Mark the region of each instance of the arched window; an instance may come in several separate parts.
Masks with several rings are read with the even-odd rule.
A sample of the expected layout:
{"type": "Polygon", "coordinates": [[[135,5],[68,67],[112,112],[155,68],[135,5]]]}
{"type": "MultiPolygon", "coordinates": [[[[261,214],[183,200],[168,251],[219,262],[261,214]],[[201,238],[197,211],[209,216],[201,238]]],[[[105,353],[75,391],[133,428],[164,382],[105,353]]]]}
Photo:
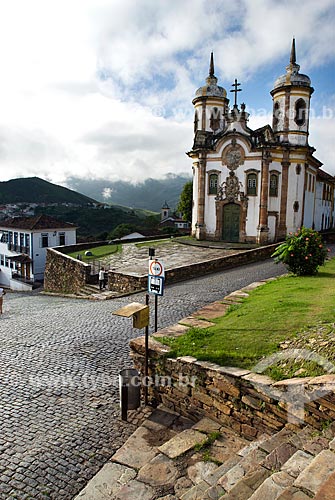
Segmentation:
{"type": "Polygon", "coordinates": [[[214,131],[218,130],[220,127],[220,110],[219,112],[218,108],[214,107],[211,112],[210,121],[210,128],[214,131]]]}
{"type": "Polygon", "coordinates": [[[247,176],[247,195],[256,196],[257,194],[257,174],[255,173],[249,173],[247,176]]]}
{"type": "Polygon", "coordinates": [[[278,195],[278,175],[273,173],[273,174],[270,175],[270,179],[269,194],[270,196],[277,197],[278,195]]]}
{"type": "Polygon", "coordinates": [[[209,194],[217,194],[218,184],[218,175],[216,174],[210,174],[209,177],[209,194]]]}
{"type": "Polygon", "coordinates": [[[198,115],[197,111],[195,111],[194,122],[194,134],[198,129],[198,121],[199,123],[198,115]]]}
{"type": "Polygon", "coordinates": [[[280,105],[278,101],[276,103],[275,101],[273,112],[273,129],[276,130],[278,126],[279,122],[280,112],[280,105]]]}
{"type": "Polygon", "coordinates": [[[306,103],[304,99],[299,99],[296,101],[295,108],[295,116],[294,120],[298,126],[302,126],[305,123],[306,119],[306,103]]]}

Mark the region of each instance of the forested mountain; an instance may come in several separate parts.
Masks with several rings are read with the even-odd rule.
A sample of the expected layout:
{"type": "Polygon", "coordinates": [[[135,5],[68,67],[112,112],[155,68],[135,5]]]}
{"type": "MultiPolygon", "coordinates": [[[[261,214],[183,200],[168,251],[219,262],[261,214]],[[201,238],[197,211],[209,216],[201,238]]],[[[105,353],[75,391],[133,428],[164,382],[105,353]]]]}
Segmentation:
{"type": "Polygon", "coordinates": [[[44,180],[37,177],[31,177],[27,178],[21,178],[13,179],[4,182],[0,182],[0,204],[21,203],[71,203],[81,205],[86,205],[89,203],[95,202],[95,200],[80,193],[44,180]]]}

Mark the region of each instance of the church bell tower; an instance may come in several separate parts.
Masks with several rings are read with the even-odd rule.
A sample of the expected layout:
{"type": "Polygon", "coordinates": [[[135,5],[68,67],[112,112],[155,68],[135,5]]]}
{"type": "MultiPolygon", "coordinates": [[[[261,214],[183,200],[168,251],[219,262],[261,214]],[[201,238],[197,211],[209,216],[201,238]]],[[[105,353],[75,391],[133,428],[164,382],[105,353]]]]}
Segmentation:
{"type": "Polygon", "coordinates": [[[210,58],[209,76],[206,79],[206,84],[198,89],[192,102],[195,108],[194,123],[194,132],[196,136],[197,131],[217,133],[221,131],[225,128],[225,119],[228,109],[229,100],[227,98],[227,91],[222,87],[217,85],[218,80],[214,73],[214,62],[213,51],[210,58]]]}
{"type": "Polygon", "coordinates": [[[289,65],[286,68],[286,74],[281,76],[275,81],[274,88],[271,92],[273,100],[273,128],[276,138],[279,143],[287,143],[293,145],[308,146],[309,125],[310,99],[314,90],[311,86],[311,79],[306,75],[299,73],[300,67],[296,62],[296,55],[295,40],[293,38],[289,65]]]}

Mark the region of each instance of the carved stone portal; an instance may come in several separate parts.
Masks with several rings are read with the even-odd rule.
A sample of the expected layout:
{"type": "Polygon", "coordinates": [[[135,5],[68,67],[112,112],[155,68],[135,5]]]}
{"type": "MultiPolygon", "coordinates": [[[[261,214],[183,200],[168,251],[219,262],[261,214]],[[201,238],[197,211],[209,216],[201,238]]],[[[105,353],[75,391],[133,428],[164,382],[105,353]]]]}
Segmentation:
{"type": "Polygon", "coordinates": [[[234,171],[229,171],[229,175],[226,179],[221,185],[218,190],[218,193],[216,197],[216,201],[223,201],[225,200],[231,203],[238,201],[248,201],[244,194],[241,190],[242,184],[239,180],[237,176],[235,175],[234,171]]]}
{"type": "Polygon", "coordinates": [[[244,242],[246,238],[245,228],[246,230],[246,222],[248,203],[248,198],[241,189],[242,185],[238,178],[233,171],[229,171],[229,175],[219,188],[216,198],[216,224],[215,239],[219,240],[222,239],[223,231],[225,223],[224,216],[224,207],[228,204],[237,204],[240,208],[240,215],[237,229],[239,236],[236,241],[244,242]]]}

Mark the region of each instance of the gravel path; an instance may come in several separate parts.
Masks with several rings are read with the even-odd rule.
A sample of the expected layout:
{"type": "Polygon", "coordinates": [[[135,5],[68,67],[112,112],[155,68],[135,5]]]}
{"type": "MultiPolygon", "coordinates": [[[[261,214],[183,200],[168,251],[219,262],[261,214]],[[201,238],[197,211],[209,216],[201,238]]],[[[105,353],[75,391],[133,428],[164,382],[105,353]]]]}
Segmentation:
{"type": "MultiPolygon", "coordinates": [[[[119,420],[118,386],[118,372],[122,368],[131,366],[128,341],[139,333],[132,330],[130,320],[111,316],[113,311],[134,300],[144,302],[144,294],[102,302],[66,299],[35,294],[6,294],[3,315],[0,319],[0,500],[46,499],[71,500],[134,430],[136,422],[126,424],[119,420]]],[[[208,303],[220,299],[225,295],[252,282],[283,273],[285,268],[269,260],[169,286],[159,300],[159,328],[170,325],[208,303]]]]}

